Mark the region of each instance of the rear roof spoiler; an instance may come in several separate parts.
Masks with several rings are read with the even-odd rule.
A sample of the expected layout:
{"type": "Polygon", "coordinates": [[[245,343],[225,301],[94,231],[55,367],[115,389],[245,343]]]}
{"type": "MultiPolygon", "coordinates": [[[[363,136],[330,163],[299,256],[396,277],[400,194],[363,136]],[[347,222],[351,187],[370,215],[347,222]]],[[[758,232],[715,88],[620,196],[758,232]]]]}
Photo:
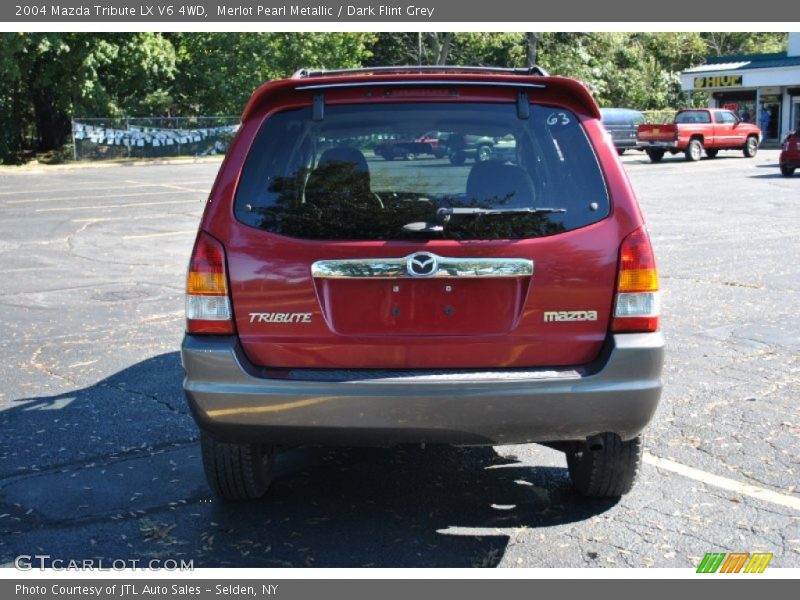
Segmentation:
{"type": "Polygon", "coordinates": [[[384,86],[406,86],[443,85],[478,87],[495,87],[516,88],[527,92],[532,101],[537,101],[537,90],[541,91],[543,99],[556,100],[554,92],[562,92],[574,98],[574,103],[594,119],[601,119],[599,108],[586,86],[577,80],[563,77],[533,74],[527,69],[506,69],[483,67],[424,67],[379,67],[331,71],[299,71],[291,78],[276,80],[263,84],[253,93],[242,115],[241,122],[248,122],[273,95],[289,93],[308,94],[308,103],[312,101],[311,96],[327,90],[350,88],[384,86]],[[408,78],[398,79],[397,75],[408,75],[408,78]]]}

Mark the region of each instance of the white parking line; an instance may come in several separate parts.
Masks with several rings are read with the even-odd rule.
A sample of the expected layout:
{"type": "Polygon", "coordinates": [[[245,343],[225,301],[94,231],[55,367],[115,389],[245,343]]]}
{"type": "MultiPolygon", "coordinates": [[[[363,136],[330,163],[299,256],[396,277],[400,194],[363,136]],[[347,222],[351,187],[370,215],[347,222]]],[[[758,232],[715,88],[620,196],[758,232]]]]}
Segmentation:
{"type": "MultiPolygon", "coordinates": [[[[76,196],[41,198],[18,200],[10,200],[5,203],[8,205],[63,201],[76,200],[86,200],[113,199],[131,197],[154,196],[184,194],[188,192],[197,193],[207,193],[207,190],[200,190],[188,188],[182,188],[178,191],[164,191],[142,192],[115,194],[105,194],[93,196],[82,195],[76,196]]],[[[175,187],[173,186],[163,186],[166,187],[175,187]]]]}
{"type": "Polygon", "coordinates": [[[111,205],[98,205],[76,206],[36,209],[36,212],[60,212],[76,210],[99,209],[133,208],[138,207],[161,205],[190,204],[198,205],[206,200],[177,200],[175,201],[153,202],[134,203],[111,205]]]}
{"type": "Polygon", "coordinates": [[[4,196],[27,195],[39,193],[61,192],[68,187],[76,188],[82,186],[88,187],[93,191],[129,189],[152,187],[188,186],[196,184],[208,184],[207,192],[210,188],[212,182],[205,180],[175,181],[168,185],[160,183],[149,183],[130,180],[125,180],[126,186],[121,186],[120,182],[114,185],[100,186],[93,186],[91,181],[74,181],[66,182],[59,187],[31,188],[24,190],[6,191],[0,192],[0,196],[4,196]]]}
{"type": "Polygon", "coordinates": [[[123,236],[122,238],[123,240],[136,239],[140,239],[162,237],[172,236],[179,235],[188,235],[197,233],[197,228],[190,230],[176,231],[155,233],[147,234],[139,234],[123,236]]]}
{"type": "MultiPolygon", "coordinates": [[[[84,223],[88,222],[95,223],[102,222],[125,221],[130,221],[129,215],[124,217],[100,217],[78,218],[69,220],[73,223],[84,223]]],[[[136,220],[151,219],[159,219],[176,216],[176,213],[149,213],[149,214],[137,216],[136,220]]],[[[191,218],[195,220],[195,217],[191,218]]]]}
{"type": "MultiPolygon", "coordinates": [[[[0,196],[6,196],[27,195],[41,193],[61,192],[67,187],[77,186],[82,185],[87,186],[91,186],[91,182],[69,182],[69,184],[65,183],[63,186],[48,188],[30,188],[23,190],[8,191],[0,192],[0,196]]],[[[120,189],[120,185],[118,184],[114,186],[91,187],[92,191],[99,190],[109,190],[120,189]]],[[[138,184],[136,185],[126,186],[127,189],[133,188],[158,186],[160,184],[138,184]]]]}
{"type": "Polygon", "coordinates": [[[667,459],[644,453],[644,462],[659,468],[705,484],[784,507],[800,511],[800,498],[786,495],[761,487],[743,483],[732,479],[716,475],[667,459]]]}
{"type": "MultiPolygon", "coordinates": [[[[199,192],[207,193],[210,191],[210,187],[203,190],[199,190],[194,188],[190,188],[180,182],[174,182],[169,184],[165,183],[157,184],[166,188],[184,191],[199,192]]],[[[128,183],[136,184],[137,182],[130,180],[126,180],[127,184],[128,183]]]]}

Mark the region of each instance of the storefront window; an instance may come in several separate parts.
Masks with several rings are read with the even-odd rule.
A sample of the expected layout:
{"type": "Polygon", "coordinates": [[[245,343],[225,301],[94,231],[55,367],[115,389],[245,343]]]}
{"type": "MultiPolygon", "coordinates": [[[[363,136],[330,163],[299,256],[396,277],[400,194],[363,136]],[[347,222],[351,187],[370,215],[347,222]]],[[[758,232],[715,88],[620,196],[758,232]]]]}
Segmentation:
{"type": "Polygon", "coordinates": [[[742,121],[748,123],[755,123],[757,115],[756,106],[756,93],[754,89],[752,92],[718,93],[714,94],[717,107],[732,111],[739,116],[742,121]]]}
{"type": "Polygon", "coordinates": [[[800,97],[794,97],[792,100],[792,112],[791,125],[790,129],[795,131],[800,130],[800,97]]]}
{"type": "Polygon", "coordinates": [[[758,125],[762,131],[763,139],[774,140],[778,138],[780,134],[780,96],[762,96],[759,114],[759,121],[758,125]]]}

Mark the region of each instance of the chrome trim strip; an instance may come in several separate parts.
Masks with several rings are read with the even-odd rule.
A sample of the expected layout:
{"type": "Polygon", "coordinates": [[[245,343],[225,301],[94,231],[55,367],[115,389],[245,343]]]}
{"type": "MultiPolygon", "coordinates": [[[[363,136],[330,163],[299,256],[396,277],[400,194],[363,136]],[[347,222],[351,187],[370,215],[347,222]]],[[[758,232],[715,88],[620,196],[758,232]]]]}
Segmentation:
{"type": "Polygon", "coordinates": [[[314,278],[335,279],[418,279],[433,278],[437,279],[452,278],[493,278],[526,277],[532,276],[534,269],[533,260],[514,258],[489,258],[443,257],[427,252],[419,252],[400,258],[322,260],[314,262],[311,266],[311,273],[314,278]],[[429,255],[434,258],[438,267],[432,275],[411,275],[408,266],[413,258],[420,254],[429,255]]]}
{"type": "Polygon", "coordinates": [[[296,91],[359,87],[414,86],[422,87],[429,86],[471,86],[525,88],[544,89],[547,85],[541,84],[518,82],[469,81],[453,80],[420,80],[406,81],[398,80],[396,81],[371,81],[317,84],[309,85],[303,85],[295,87],[296,91]]]}

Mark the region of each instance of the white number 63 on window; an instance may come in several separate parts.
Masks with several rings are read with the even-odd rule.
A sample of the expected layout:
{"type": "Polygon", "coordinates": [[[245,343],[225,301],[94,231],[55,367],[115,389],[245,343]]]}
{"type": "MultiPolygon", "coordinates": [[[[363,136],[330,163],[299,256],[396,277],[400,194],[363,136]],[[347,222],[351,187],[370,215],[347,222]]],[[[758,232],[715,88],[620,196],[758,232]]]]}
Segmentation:
{"type": "Polygon", "coordinates": [[[569,124],[570,120],[566,113],[562,112],[552,112],[548,117],[546,121],[547,125],[552,126],[556,125],[560,125],[564,126],[569,124]]]}

